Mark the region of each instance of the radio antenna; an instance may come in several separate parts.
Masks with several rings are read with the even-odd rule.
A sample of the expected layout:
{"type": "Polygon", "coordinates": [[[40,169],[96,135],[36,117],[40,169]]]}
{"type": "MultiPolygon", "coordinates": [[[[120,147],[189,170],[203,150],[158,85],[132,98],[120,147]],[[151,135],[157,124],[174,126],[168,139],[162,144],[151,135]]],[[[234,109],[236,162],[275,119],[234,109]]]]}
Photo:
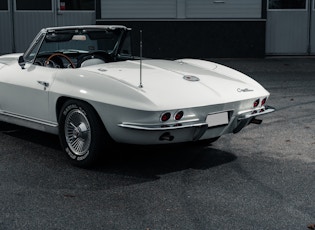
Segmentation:
{"type": "Polygon", "coordinates": [[[139,87],[142,88],[143,88],[142,79],[142,30],[140,30],[140,83],[139,87]]]}

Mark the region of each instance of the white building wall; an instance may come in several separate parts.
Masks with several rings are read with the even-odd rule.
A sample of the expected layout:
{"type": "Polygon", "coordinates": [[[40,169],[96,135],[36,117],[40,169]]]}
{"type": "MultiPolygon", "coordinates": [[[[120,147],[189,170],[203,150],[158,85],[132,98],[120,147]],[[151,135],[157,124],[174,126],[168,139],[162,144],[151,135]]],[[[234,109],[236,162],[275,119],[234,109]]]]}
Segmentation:
{"type": "Polygon", "coordinates": [[[261,18],[261,0],[186,0],[186,18],[214,18],[218,19],[223,18],[243,18],[241,19],[248,18],[261,18]]]}
{"type": "Polygon", "coordinates": [[[104,19],[186,19],[194,18],[199,19],[210,19],[243,18],[241,19],[252,18],[257,19],[261,18],[262,6],[261,0],[132,0],[134,1],[126,0],[101,0],[101,18],[104,19]]]}
{"type": "Polygon", "coordinates": [[[13,43],[12,42],[13,36],[12,32],[11,15],[9,11],[0,11],[0,30],[1,28],[0,39],[1,43],[0,44],[0,54],[10,53],[12,50],[13,43]]]}
{"type": "Polygon", "coordinates": [[[137,19],[146,18],[144,19],[157,18],[176,18],[177,16],[176,12],[177,12],[177,0],[132,0],[134,1],[126,0],[101,0],[101,17],[105,19],[129,19],[127,18],[137,19]]]}

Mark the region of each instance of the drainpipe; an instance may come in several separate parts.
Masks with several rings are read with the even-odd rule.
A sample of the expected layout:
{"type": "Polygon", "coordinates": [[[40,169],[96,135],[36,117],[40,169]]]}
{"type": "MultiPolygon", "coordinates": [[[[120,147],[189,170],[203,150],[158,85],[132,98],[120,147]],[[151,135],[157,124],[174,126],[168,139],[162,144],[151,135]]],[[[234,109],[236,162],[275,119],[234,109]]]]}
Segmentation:
{"type": "Polygon", "coordinates": [[[10,7],[11,17],[12,30],[11,30],[12,46],[12,53],[16,53],[16,47],[15,32],[15,27],[14,12],[14,0],[11,0],[10,3],[11,3],[9,7],[10,7]]]}
{"type": "Polygon", "coordinates": [[[307,54],[310,55],[311,53],[311,39],[312,23],[312,1],[308,1],[309,5],[308,6],[308,12],[309,10],[308,17],[308,41],[307,54]]]}
{"type": "Polygon", "coordinates": [[[58,18],[60,14],[61,15],[62,15],[60,7],[60,0],[55,0],[54,3],[55,4],[54,9],[55,9],[54,12],[55,10],[54,15],[54,22],[55,26],[59,26],[58,18]]]}

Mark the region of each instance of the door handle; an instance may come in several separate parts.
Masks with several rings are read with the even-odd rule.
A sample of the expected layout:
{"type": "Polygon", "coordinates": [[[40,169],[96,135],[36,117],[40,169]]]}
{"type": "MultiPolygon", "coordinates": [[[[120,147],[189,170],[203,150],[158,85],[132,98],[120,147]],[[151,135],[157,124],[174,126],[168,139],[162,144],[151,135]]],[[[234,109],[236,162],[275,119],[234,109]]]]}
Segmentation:
{"type": "Polygon", "coordinates": [[[49,85],[49,83],[47,82],[41,81],[37,81],[39,84],[44,86],[44,90],[46,90],[46,89],[49,85]]]}

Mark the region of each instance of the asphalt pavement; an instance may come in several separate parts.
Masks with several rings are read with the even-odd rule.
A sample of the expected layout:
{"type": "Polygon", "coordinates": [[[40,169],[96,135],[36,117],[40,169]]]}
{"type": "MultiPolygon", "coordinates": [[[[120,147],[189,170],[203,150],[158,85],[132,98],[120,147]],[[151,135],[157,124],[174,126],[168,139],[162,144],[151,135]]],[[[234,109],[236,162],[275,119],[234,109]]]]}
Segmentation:
{"type": "Polygon", "coordinates": [[[261,59],[211,59],[211,60],[234,68],[247,74],[262,84],[271,94],[268,104],[275,107],[278,111],[264,116],[262,125],[252,124],[236,134],[225,135],[209,146],[180,145],[165,147],[142,147],[126,145],[119,146],[95,168],[89,170],[75,167],[68,163],[60,147],[58,137],[51,135],[0,122],[0,230],[73,230],[99,230],[258,230],[310,230],[315,221],[315,57],[270,57],[261,59]]]}

